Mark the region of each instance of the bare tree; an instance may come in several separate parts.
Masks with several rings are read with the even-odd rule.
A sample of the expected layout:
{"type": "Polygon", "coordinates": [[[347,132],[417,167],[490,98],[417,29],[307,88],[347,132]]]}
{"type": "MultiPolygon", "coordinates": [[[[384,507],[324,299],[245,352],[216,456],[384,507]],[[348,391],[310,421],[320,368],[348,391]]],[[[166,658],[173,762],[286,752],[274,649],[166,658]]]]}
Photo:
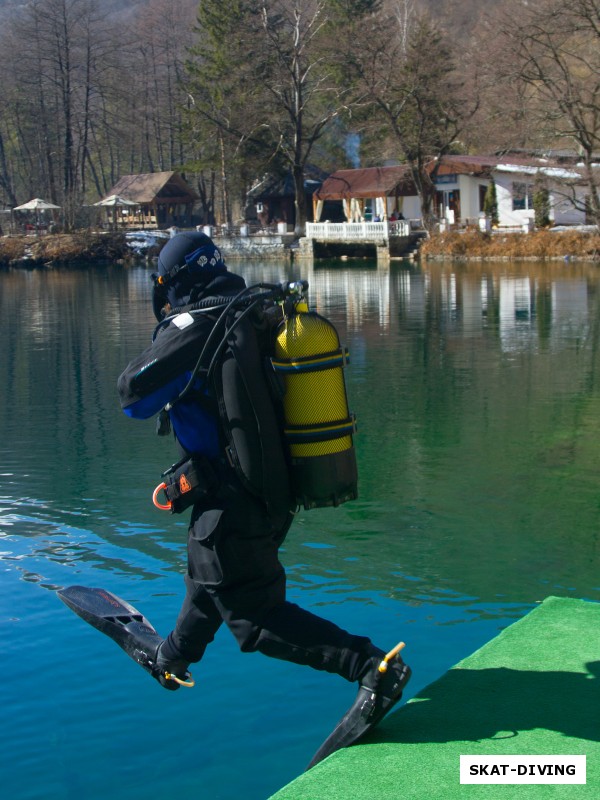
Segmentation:
{"type": "Polygon", "coordinates": [[[466,147],[472,152],[493,152],[517,149],[542,147],[547,133],[528,111],[532,90],[516,77],[515,58],[511,45],[498,33],[502,29],[504,17],[504,4],[493,4],[486,7],[472,32],[467,64],[461,59],[466,70],[473,69],[478,77],[479,107],[467,123],[462,137],[466,147]]]}
{"type": "Polygon", "coordinates": [[[144,19],[131,7],[106,14],[106,3],[99,0],[33,0],[10,14],[0,34],[6,61],[3,77],[4,112],[0,120],[6,167],[11,173],[0,186],[5,196],[14,195],[37,193],[63,206],[69,223],[88,196],[92,199],[105,192],[125,172],[172,168],[183,163],[182,110],[185,94],[180,82],[185,48],[190,39],[195,0],[156,0],[144,5],[144,19]],[[23,69],[22,52],[27,52],[27,69],[23,69]]]}
{"type": "Polygon", "coordinates": [[[5,71],[5,90],[8,102],[6,109],[8,114],[4,121],[9,131],[8,140],[12,139],[16,157],[15,161],[19,166],[16,193],[21,189],[32,195],[35,186],[40,193],[56,203],[59,198],[59,182],[57,178],[58,147],[56,122],[58,111],[55,92],[49,87],[45,77],[45,66],[43,56],[41,20],[36,7],[32,5],[23,15],[15,18],[12,26],[3,29],[3,50],[7,58],[7,67],[5,71]],[[16,68],[20,62],[19,55],[26,47],[29,55],[28,69],[24,71],[16,68]]]}
{"type": "Polygon", "coordinates": [[[304,172],[315,145],[338,119],[361,101],[362,91],[346,68],[347,49],[361,48],[363,40],[368,34],[371,20],[380,3],[366,0],[343,0],[339,2],[320,0],[306,0],[302,2],[274,2],[262,3],[260,15],[267,58],[263,61],[259,75],[276,111],[268,122],[281,153],[291,170],[295,187],[296,235],[303,235],[307,215],[304,172]]]}
{"type": "Polygon", "coordinates": [[[436,26],[430,17],[417,13],[411,0],[394,0],[379,18],[377,27],[362,49],[354,54],[352,64],[366,89],[370,104],[369,121],[365,132],[372,137],[374,128],[394,142],[398,160],[408,164],[420,198],[425,226],[430,227],[433,221],[435,190],[434,183],[441,157],[460,145],[459,138],[479,103],[475,83],[467,84],[464,70],[458,67],[456,55],[443,31],[436,26]]]}
{"type": "Polygon", "coordinates": [[[528,113],[539,128],[545,132],[546,140],[577,150],[582,162],[582,173],[587,189],[586,201],[580,201],[575,193],[576,187],[565,183],[563,188],[575,205],[586,210],[596,224],[600,224],[600,176],[595,173],[593,165],[600,147],[600,6],[596,0],[571,0],[569,4],[554,0],[533,0],[525,6],[520,4],[504,16],[500,33],[506,48],[513,56],[511,69],[505,69],[501,76],[505,80],[519,80],[529,91],[528,113]]]}
{"type": "Polygon", "coordinates": [[[194,17],[193,8],[188,0],[151,0],[144,9],[144,14],[136,17],[130,28],[131,34],[125,57],[128,64],[128,77],[130,110],[135,118],[135,129],[131,127],[127,134],[130,145],[132,171],[145,172],[169,170],[182,163],[182,119],[185,95],[181,82],[187,46],[191,43],[194,17]]]}
{"type": "Polygon", "coordinates": [[[44,196],[64,207],[66,224],[72,225],[76,211],[81,207],[87,187],[87,177],[90,173],[96,188],[101,184],[96,167],[102,160],[91,153],[98,142],[98,115],[102,110],[103,84],[115,47],[114,33],[100,14],[95,0],[33,0],[3,33],[5,43],[14,53],[26,48],[28,53],[28,70],[13,70],[8,76],[10,118],[5,122],[11,133],[12,161],[23,166],[18,182],[28,190],[44,196]]]}
{"type": "Polygon", "coordinates": [[[153,107],[155,118],[156,146],[162,169],[171,169],[176,165],[180,165],[185,161],[186,153],[182,146],[183,111],[187,97],[183,84],[185,72],[184,67],[188,50],[193,42],[193,26],[195,18],[196,4],[186,0],[151,0],[147,10],[140,22],[140,36],[146,36],[151,43],[154,61],[152,72],[153,84],[153,107]]]}
{"type": "Polygon", "coordinates": [[[225,7],[214,0],[203,0],[200,5],[199,28],[200,43],[194,50],[196,61],[190,65],[190,89],[196,114],[223,133],[222,148],[212,156],[215,169],[218,159],[223,182],[228,172],[240,171],[241,163],[249,158],[284,165],[292,174],[295,188],[296,232],[299,236],[304,230],[307,214],[304,175],[307,163],[316,144],[345,110],[355,102],[355,88],[343,66],[343,53],[338,44],[341,34],[350,21],[367,18],[378,3],[373,0],[267,0],[256,2],[239,0],[225,7]]]}
{"type": "Polygon", "coordinates": [[[17,206],[17,200],[14,189],[14,181],[11,168],[6,155],[6,149],[4,143],[4,139],[2,131],[0,129],[0,186],[11,207],[17,206]]]}

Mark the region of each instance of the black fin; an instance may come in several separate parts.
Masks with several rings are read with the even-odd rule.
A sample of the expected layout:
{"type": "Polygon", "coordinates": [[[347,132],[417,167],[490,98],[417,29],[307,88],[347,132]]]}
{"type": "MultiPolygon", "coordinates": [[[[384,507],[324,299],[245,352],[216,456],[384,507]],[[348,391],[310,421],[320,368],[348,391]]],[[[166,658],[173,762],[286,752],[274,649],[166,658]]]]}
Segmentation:
{"type": "Polygon", "coordinates": [[[74,612],[88,623],[112,639],[134,660],[154,677],[158,678],[159,671],[154,661],[157,650],[163,639],[145,617],[135,608],[109,591],[99,588],[90,588],[79,586],[71,586],[56,592],[61,600],[74,612]]]}
{"type": "Polygon", "coordinates": [[[349,746],[356,743],[370,730],[375,727],[392,708],[401,700],[403,688],[409,681],[411,674],[411,669],[398,658],[395,667],[395,675],[388,680],[382,679],[382,685],[375,689],[361,686],[353,703],[332,732],[319,748],[306,769],[310,769],[335,751],[349,746]]]}

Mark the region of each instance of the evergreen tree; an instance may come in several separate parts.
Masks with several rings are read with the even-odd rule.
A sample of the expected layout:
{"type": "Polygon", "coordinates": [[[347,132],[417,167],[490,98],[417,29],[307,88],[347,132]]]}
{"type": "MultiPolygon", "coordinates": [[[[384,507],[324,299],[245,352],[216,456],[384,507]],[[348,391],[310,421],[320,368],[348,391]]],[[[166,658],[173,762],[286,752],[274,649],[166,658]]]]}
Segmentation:
{"type": "MultiPolygon", "coordinates": [[[[225,4],[217,0],[201,0],[198,11],[196,32],[196,44],[191,48],[186,65],[186,88],[189,99],[187,111],[187,135],[195,155],[191,167],[201,175],[207,170],[220,176],[221,219],[228,223],[232,223],[232,202],[236,194],[239,200],[246,190],[243,179],[243,164],[247,167],[256,164],[256,154],[268,150],[266,128],[260,116],[259,87],[256,78],[255,69],[260,57],[255,34],[257,3],[245,0],[233,0],[225,4]]],[[[212,201],[207,201],[209,207],[205,208],[208,216],[213,216],[212,201]]],[[[201,191],[201,196],[205,198],[207,192],[201,191]]]]}
{"type": "Polygon", "coordinates": [[[493,176],[492,175],[484,197],[483,210],[486,217],[490,219],[492,226],[496,227],[499,223],[499,217],[496,186],[493,176]]]}
{"type": "Polygon", "coordinates": [[[550,196],[548,188],[542,181],[536,180],[536,185],[533,196],[533,201],[535,225],[540,228],[547,227],[551,224],[550,215],[550,196]]]}

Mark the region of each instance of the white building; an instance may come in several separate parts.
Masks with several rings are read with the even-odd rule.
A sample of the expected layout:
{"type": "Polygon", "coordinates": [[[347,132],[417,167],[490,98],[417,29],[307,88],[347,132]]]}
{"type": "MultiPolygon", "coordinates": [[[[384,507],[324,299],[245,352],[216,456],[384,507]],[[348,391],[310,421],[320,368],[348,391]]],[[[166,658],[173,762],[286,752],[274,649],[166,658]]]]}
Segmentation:
{"type": "MultiPolygon", "coordinates": [[[[493,177],[496,187],[500,227],[532,227],[534,218],[533,195],[540,184],[549,191],[550,219],[554,224],[567,225],[586,224],[584,205],[586,189],[581,170],[575,163],[561,163],[547,159],[517,156],[445,156],[438,162],[431,162],[429,169],[434,178],[436,193],[433,212],[440,222],[452,225],[476,224],[483,216],[485,194],[493,177]]],[[[329,176],[314,196],[314,219],[320,221],[323,201],[340,201],[347,223],[371,222],[393,220],[398,213],[406,220],[419,220],[422,215],[419,200],[407,165],[337,171],[329,176]]]]}
{"type": "Polygon", "coordinates": [[[521,227],[534,220],[533,196],[539,185],[543,185],[549,192],[550,219],[554,224],[567,225],[585,224],[584,200],[586,192],[581,172],[576,165],[562,165],[547,159],[504,156],[446,156],[441,159],[435,178],[436,194],[436,215],[440,220],[453,224],[473,222],[483,216],[484,198],[491,179],[495,181],[500,226],[521,227]]]}

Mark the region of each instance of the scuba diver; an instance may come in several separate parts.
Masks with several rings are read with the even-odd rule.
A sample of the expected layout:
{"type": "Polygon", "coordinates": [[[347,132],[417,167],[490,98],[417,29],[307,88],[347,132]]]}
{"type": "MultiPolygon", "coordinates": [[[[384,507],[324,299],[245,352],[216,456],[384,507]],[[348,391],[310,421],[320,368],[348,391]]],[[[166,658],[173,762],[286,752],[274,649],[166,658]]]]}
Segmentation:
{"type": "Polygon", "coordinates": [[[146,419],[158,415],[158,434],[173,432],[181,458],[165,475],[153,498],[157,506],[177,512],[192,507],[188,536],[185,598],[173,629],[164,640],[158,636],[136,641],[136,658],[167,690],[191,683],[190,664],[198,662],[224,622],[243,652],[255,652],[336,674],[360,687],[354,702],[311,764],[360,737],[399,701],[411,671],[399,655],[400,646],[387,654],[364,636],[352,634],[286,599],[286,574],[277,554],[290,528],[298,502],[291,486],[289,458],[286,454],[277,388],[268,374],[266,353],[272,350],[273,332],[282,321],[282,303],[252,302],[253,296],[242,277],[229,271],[213,241],[201,232],[181,232],[169,240],[160,252],[151,301],[158,324],[151,345],[122,372],[118,385],[122,409],[131,418],[146,419]],[[168,500],[161,505],[161,492],[168,500]]]}

